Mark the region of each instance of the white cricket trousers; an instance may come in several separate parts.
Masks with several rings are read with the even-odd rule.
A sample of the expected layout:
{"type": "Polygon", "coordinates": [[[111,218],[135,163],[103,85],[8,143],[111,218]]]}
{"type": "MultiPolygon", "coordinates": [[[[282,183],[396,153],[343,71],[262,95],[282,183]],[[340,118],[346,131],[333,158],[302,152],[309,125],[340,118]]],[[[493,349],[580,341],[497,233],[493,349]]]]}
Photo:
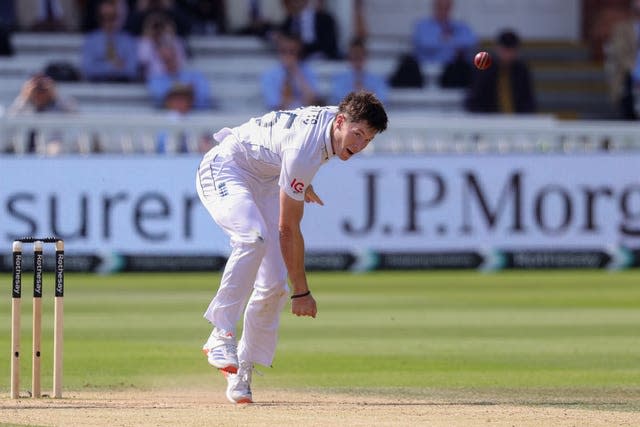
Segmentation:
{"type": "Polygon", "coordinates": [[[202,161],[196,177],[196,187],[200,199],[214,220],[229,236],[232,250],[224,269],[219,289],[204,314],[205,318],[219,329],[235,333],[244,309],[243,332],[238,344],[238,360],[271,366],[275,352],[280,316],[288,297],[287,272],[280,250],[278,225],[279,207],[279,188],[277,179],[261,180],[254,177],[237,165],[230,154],[225,154],[218,145],[202,161]]]}

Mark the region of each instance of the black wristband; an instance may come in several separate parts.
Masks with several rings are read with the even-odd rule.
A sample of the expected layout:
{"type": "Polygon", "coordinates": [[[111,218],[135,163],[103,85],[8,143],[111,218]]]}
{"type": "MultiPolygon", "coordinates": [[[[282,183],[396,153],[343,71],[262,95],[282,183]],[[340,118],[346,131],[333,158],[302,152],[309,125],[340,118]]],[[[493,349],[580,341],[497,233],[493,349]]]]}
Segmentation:
{"type": "Polygon", "coordinates": [[[310,290],[307,291],[307,292],[299,294],[293,295],[290,296],[291,299],[300,298],[305,297],[311,294],[310,290]]]}

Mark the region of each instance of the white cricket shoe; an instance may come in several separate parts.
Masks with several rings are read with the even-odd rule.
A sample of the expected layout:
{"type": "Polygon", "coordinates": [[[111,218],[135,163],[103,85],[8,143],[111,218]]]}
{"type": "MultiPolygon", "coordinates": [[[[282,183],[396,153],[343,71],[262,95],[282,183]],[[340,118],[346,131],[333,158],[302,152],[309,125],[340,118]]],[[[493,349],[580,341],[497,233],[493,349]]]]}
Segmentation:
{"type": "Polygon", "coordinates": [[[224,372],[234,374],[238,371],[237,346],[236,338],[232,332],[225,331],[221,329],[214,328],[209,338],[203,347],[202,351],[207,357],[208,363],[224,372]]]}
{"type": "Polygon", "coordinates": [[[238,370],[236,374],[228,373],[224,373],[227,380],[227,385],[226,396],[230,402],[241,404],[253,403],[252,399],[251,384],[253,366],[250,362],[241,361],[238,370]]]}

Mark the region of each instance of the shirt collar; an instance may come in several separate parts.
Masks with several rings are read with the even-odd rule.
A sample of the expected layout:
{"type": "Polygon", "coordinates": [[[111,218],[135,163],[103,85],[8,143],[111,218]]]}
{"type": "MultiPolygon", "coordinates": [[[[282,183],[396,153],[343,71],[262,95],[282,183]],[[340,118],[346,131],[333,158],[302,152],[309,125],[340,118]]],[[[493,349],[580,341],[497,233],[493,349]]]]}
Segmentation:
{"type": "Polygon", "coordinates": [[[323,157],[323,161],[327,161],[336,155],[333,151],[333,148],[331,142],[331,131],[335,119],[335,115],[325,130],[324,136],[323,157]]]}

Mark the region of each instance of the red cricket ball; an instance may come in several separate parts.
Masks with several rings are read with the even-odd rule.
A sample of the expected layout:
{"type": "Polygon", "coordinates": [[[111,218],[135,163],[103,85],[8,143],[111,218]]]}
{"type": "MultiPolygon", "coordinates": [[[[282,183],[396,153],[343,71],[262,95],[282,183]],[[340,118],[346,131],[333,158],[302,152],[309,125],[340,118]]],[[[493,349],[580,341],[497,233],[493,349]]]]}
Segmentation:
{"type": "Polygon", "coordinates": [[[492,59],[489,53],[485,51],[482,51],[477,53],[474,58],[474,64],[478,69],[483,70],[484,70],[490,67],[492,62],[492,59]]]}

